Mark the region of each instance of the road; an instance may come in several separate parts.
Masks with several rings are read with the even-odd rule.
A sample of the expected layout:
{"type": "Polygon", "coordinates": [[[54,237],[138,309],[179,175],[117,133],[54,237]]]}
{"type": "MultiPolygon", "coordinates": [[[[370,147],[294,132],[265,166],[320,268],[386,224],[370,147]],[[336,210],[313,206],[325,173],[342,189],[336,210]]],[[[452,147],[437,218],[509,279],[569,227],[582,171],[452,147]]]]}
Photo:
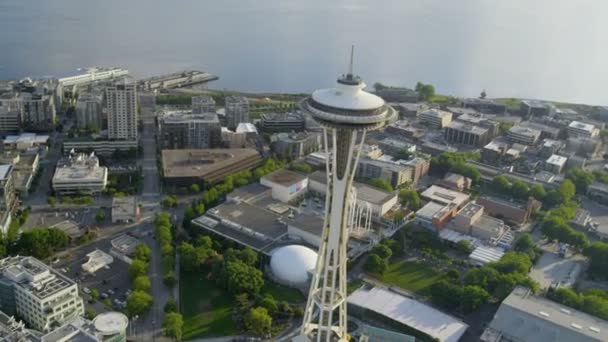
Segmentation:
{"type": "MultiPolygon", "coordinates": [[[[161,200],[160,187],[160,179],[158,174],[157,161],[157,153],[156,128],[154,118],[154,103],[141,101],[143,128],[141,135],[141,141],[143,145],[143,155],[138,162],[142,169],[144,180],[143,188],[139,200],[142,207],[153,215],[160,210],[159,204],[161,200]]],[[[164,306],[168,299],[174,295],[173,290],[165,286],[163,282],[163,277],[164,273],[163,268],[160,247],[156,240],[151,244],[152,254],[149,275],[152,287],[151,294],[154,300],[154,304],[150,311],[143,316],[132,322],[137,335],[131,337],[138,341],[171,341],[162,336],[162,324],[164,316],[164,306]]]]}

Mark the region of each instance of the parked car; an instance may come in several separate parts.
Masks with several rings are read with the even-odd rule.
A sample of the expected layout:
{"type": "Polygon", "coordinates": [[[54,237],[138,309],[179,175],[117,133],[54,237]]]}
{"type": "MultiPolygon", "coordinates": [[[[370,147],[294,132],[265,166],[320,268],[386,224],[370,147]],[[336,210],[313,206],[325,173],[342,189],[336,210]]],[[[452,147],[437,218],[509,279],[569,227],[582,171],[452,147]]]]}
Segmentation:
{"type": "Polygon", "coordinates": [[[107,299],[109,296],[108,294],[104,292],[104,293],[101,294],[101,298],[103,299],[107,299]]]}
{"type": "Polygon", "coordinates": [[[91,290],[87,287],[83,287],[82,290],[84,293],[89,294],[91,293],[91,290]]]}

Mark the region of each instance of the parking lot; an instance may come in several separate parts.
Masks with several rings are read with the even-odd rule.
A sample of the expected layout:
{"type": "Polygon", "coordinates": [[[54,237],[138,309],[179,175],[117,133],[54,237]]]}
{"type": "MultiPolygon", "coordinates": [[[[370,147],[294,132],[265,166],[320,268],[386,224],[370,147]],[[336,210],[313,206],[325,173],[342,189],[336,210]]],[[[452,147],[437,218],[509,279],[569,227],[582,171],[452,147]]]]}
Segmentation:
{"type": "Polygon", "coordinates": [[[563,286],[570,287],[574,285],[581,273],[584,267],[584,258],[580,255],[576,255],[565,258],[560,257],[557,252],[557,244],[547,245],[543,254],[534,265],[530,274],[531,278],[538,282],[541,288],[545,289],[549,288],[552,284],[557,284],[558,282],[563,286]]]}
{"type": "Polygon", "coordinates": [[[68,277],[78,282],[81,295],[85,302],[85,309],[92,309],[97,313],[106,311],[119,310],[123,310],[131,283],[128,274],[129,264],[118,258],[114,257],[114,261],[109,265],[98,270],[93,274],[89,274],[82,269],[82,265],[88,260],[87,254],[97,249],[109,254],[111,244],[109,239],[105,239],[91,245],[81,248],[65,258],[55,262],[53,267],[63,273],[68,277]],[[98,290],[100,297],[98,300],[93,300],[89,292],[94,289],[98,290]],[[107,306],[104,302],[108,303],[108,299],[112,306],[107,306]]]}
{"type": "Polygon", "coordinates": [[[581,203],[581,207],[589,211],[591,218],[592,216],[592,221],[597,223],[597,230],[604,235],[608,235],[608,206],[603,205],[592,201],[588,199],[584,199],[581,203]]]}

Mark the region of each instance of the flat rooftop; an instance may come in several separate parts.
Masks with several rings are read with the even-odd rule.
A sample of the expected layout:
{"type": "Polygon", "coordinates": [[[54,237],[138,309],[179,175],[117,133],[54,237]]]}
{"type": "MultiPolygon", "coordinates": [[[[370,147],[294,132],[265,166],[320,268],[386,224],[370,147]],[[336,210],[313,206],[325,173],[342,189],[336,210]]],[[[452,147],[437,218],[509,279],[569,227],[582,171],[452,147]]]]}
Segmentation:
{"type": "Polygon", "coordinates": [[[442,118],[447,117],[452,117],[452,113],[450,112],[437,109],[433,108],[433,109],[426,110],[420,113],[420,115],[429,116],[442,119],[442,118]]]}
{"type": "MultiPolygon", "coordinates": [[[[395,197],[397,195],[394,193],[390,193],[365,184],[357,182],[353,182],[353,186],[357,189],[357,199],[362,201],[367,202],[374,204],[383,204],[395,197]]],[[[315,181],[322,184],[327,184],[326,173],[322,171],[316,171],[309,175],[309,179],[312,181],[315,181]]]]}
{"type": "Polygon", "coordinates": [[[431,220],[434,216],[436,214],[445,208],[445,205],[443,205],[433,202],[429,202],[416,212],[416,216],[418,216],[431,220]]]}
{"type": "Polygon", "coordinates": [[[294,219],[288,221],[288,225],[293,226],[317,236],[321,237],[323,229],[324,223],[324,218],[320,216],[316,216],[304,214],[299,214],[301,215],[296,215],[294,219]]]}
{"type": "Polygon", "coordinates": [[[424,191],[421,195],[422,197],[432,201],[446,205],[452,203],[458,206],[460,206],[469,199],[470,195],[461,192],[455,191],[438,186],[432,185],[424,191]]]}
{"type": "Polygon", "coordinates": [[[384,289],[378,288],[367,289],[361,288],[352,293],[347,299],[348,303],[377,313],[397,322],[422,332],[440,341],[449,342],[457,342],[462,336],[468,328],[468,325],[458,319],[444,313],[418,301],[384,289]]]}
{"type": "Polygon", "coordinates": [[[264,179],[273,183],[281,185],[287,187],[294,184],[298,183],[308,178],[306,175],[286,169],[280,169],[269,174],[262,177],[264,179]]]}
{"type": "Polygon", "coordinates": [[[75,282],[61,274],[37,259],[30,257],[15,256],[0,260],[0,276],[5,281],[11,282],[15,285],[24,288],[33,295],[41,299],[46,298],[70,286],[75,284],[75,282]]]}
{"type": "Polygon", "coordinates": [[[549,157],[546,162],[549,164],[557,165],[562,166],[566,163],[568,158],[558,155],[554,154],[549,157]]]}
{"type": "Polygon", "coordinates": [[[172,178],[173,177],[203,177],[207,174],[227,168],[229,168],[236,163],[254,157],[259,157],[259,153],[255,149],[247,148],[235,148],[231,149],[193,149],[171,150],[162,150],[161,156],[164,177],[172,178]]]}
{"type": "Polygon", "coordinates": [[[503,302],[490,326],[500,331],[504,331],[511,336],[527,336],[529,341],[550,341],[555,339],[548,338],[545,329],[533,329],[540,326],[540,320],[563,328],[559,331],[552,330],[561,336],[560,341],[574,341],[579,340],[581,336],[585,336],[591,340],[604,341],[608,340],[608,321],[598,318],[552,301],[532,294],[527,288],[517,286],[503,302]]]}
{"type": "Polygon", "coordinates": [[[541,135],[541,131],[540,130],[528,127],[520,126],[512,126],[514,127],[510,128],[509,132],[513,134],[527,136],[535,136],[537,137],[541,135]]]}
{"type": "Polygon", "coordinates": [[[229,226],[236,230],[242,231],[246,233],[256,233],[261,235],[260,238],[276,239],[287,232],[285,224],[280,221],[281,215],[266,209],[246,203],[224,203],[209,210],[207,215],[219,219],[222,224],[229,226]]]}
{"type": "Polygon", "coordinates": [[[570,128],[587,131],[590,132],[594,130],[595,128],[595,126],[591,124],[584,123],[579,121],[572,121],[569,125],[568,127],[570,128]]]}
{"type": "Polygon", "coordinates": [[[459,215],[467,217],[471,217],[481,210],[483,210],[483,206],[480,205],[473,202],[469,202],[458,212],[458,216],[459,215]]]}
{"type": "Polygon", "coordinates": [[[447,127],[451,129],[458,130],[458,131],[467,132],[476,135],[480,135],[484,134],[488,132],[488,128],[483,127],[466,122],[456,121],[452,121],[447,127]]]}

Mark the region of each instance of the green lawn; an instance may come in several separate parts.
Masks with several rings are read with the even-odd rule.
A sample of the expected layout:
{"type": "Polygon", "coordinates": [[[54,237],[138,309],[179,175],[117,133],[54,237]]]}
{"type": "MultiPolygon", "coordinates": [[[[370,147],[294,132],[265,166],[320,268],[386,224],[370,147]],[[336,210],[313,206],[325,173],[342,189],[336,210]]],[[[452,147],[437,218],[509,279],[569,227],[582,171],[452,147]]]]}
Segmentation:
{"type": "Polygon", "coordinates": [[[280,301],[286,301],[290,303],[300,303],[305,301],[305,296],[299,291],[295,289],[280,285],[273,282],[268,279],[265,279],[265,284],[261,291],[262,295],[269,294],[273,296],[275,300],[280,301]]]}
{"type": "Polygon", "coordinates": [[[180,277],[180,296],[181,310],[184,317],[183,339],[185,340],[197,337],[205,337],[233,335],[238,333],[235,325],[232,319],[232,309],[234,305],[234,300],[232,295],[217,287],[213,281],[204,278],[204,274],[200,273],[188,274],[182,273],[180,277]]]}
{"type": "Polygon", "coordinates": [[[416,293],[424,294],[432,284],[441,280],[446,276],[444,274],[423,263],[408,261],[400,261],[390,264],[388,269],[381,278],[382,281],[388,284],[400,287],[416,293]]]}

